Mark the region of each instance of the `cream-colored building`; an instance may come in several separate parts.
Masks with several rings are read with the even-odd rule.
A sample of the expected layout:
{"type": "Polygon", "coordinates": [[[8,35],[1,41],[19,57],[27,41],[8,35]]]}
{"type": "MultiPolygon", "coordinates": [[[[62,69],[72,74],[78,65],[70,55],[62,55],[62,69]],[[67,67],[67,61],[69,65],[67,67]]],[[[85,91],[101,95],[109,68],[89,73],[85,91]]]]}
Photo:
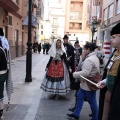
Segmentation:
{"type": "Polygon", "coordinates": [[[69,36],[69,40],[73,43],[77,40],[79,40],[80,44],[83,45],[84,45],[86,41],[89,41],[89,27],[87,25],[87,0],[66,0],[66,7],[65,22],[65,29],[64,33],[68,35],[69,36]]]}
{"type": "Polygon", "coordinates": [[[45,40],[46,40],[45,42],[49,41],[51,43],[53,42],[55,38],[63,38],[64,34],[65,18],[65,10],[66,0],[46,0],[45,9],[46,7],[45,12],[45,19],[44,26],[45,40]]]}

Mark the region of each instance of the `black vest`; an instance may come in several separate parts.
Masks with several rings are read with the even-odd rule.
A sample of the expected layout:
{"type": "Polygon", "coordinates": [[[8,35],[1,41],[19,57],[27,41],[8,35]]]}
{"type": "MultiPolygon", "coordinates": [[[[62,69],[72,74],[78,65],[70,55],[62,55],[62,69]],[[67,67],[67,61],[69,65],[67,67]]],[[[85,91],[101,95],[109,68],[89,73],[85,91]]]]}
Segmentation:
{"type": "Polygon", "coordinates": [[[7,70],[7,59],[5,50],[1,47],[0,48],[0,71],[7,70]]]}

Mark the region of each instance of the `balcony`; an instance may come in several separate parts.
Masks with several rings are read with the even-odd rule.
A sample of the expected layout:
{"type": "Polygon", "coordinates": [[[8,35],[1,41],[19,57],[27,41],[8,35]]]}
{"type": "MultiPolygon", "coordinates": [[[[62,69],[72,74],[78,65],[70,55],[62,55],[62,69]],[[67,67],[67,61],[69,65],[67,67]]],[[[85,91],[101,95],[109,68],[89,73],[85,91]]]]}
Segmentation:
{"type": "Polygon", "coordinates": [[[83,11],[83,2],[81,2],[71,1],[70,6],[70,11],[83,11]]]}
{"type": "Polygon", "coordinates": [[[14,15],[20,19],[23,17],[18,13],[19,8],[17,4],[17,1],[13,0],[0,0],[0,5],[6,12],[10,12],[14,15]]]}
{"type": "Polygon", "coordinates": [[[6,11],[13,12],[17,12],[19,9],[18,5],[12,0],[0,0],[0,6],[6,10],[6,11]]]}
{"type": "Polygon", "coordinates": [[[58,28],[59,26],[59,24],[57,23],[53,23],[52,26],[52,28],[58,28]]]}

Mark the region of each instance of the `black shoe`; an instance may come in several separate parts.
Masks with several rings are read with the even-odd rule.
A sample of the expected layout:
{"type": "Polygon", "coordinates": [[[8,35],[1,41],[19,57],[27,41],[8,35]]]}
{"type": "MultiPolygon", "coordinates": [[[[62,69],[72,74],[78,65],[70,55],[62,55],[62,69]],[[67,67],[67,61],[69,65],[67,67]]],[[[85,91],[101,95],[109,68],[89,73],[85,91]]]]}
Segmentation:
{"type": "Polygon", "coordinates": [[[3,118],[3,110],[0,110],[0,120],[4,119],[3,118]]]}
{"type": "Polygon", "coordinates": [[[92,117],[92,113],[91,114],[90,112],[89,117],[92,117]]]}
{"type": "Polygon", "coordinates": [[[75,120],[79,120],[79,117],[78,117],[73,114],[67,114],[67,116],[75,119],[75,120]]]}
{"type": "Polygon", "coordinates": [[[74,112],[75,108],[69,108],[69,111],[74,112]]]}

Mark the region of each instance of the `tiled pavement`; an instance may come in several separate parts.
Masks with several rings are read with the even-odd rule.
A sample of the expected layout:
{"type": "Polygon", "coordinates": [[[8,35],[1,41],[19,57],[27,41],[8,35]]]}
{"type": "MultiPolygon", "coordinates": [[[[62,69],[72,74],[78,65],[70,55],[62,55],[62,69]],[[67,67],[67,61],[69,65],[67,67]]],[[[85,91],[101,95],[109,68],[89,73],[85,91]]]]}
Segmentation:
{"type": "MultiPolygon", "coordinates": [[[[26,71],[25,67],[26,63],[25,61],[26,57],[24,56],[16,59],[12,61],[12,74],[14,86],[14,92],[12,96],[11,101],[10,107],[7,112],[6,110],[6,106],[5,105],[4,115],[4,120],[71,120],[67,118],[66,113],[70,113],[68,110],[68,108],[72,106],[74,102],[74,91],[71,91],[67,96],[63,96],[61,99],[57,100],[50,100],[48,99],[46,94],[40,90],[40,85],[45,74],[45,67],[49,57],[48,55],[38,54],[33,54],[32,58],[32,75],[33,81],[29,83],[24,82],[25,80],[25,75],[26,71]]],[[[80,120],[89,120],[90,118],[88,116],[90,112],[90,108],[87,102],[85,102],[81,113],[80,120]]],[[[5,104],[7,103],[7,97],[5,93],[5,104]]]]}

